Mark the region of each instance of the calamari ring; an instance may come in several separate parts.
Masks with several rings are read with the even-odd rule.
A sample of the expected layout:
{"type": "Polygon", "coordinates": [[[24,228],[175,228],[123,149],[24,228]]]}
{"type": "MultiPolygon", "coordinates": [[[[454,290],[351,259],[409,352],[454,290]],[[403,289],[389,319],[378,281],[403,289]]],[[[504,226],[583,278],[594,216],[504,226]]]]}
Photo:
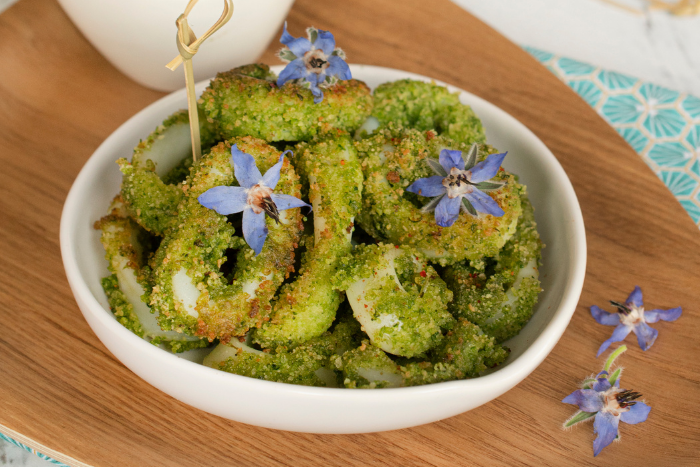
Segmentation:
{"type": "Polygon", "coordinates": [[[346,351],[359,345],[359,340],[355,337],[359,331],[359,326],[351,318],[347,320],[340,320],[335,326],[332,332],[326,332],[290,350],[282,347],[270,352],[263,352],[252,347],[248,343],[233,339],[227,344],[220,344],[203,360],[206,366],[236,374],[271,381],[312,386],[331,387],[342,387],[339,377],[340,375],[332,361],[342,356],[346,351]]]}
{"type": "Polygon", "coordinates": [[[351,240],[355,217],[360,208],[363,177],[356,151],[349,136],[342,135],[337,138],[308,145],[304,144],[297,147],[294,162],[309,187],[309,201],[313,204],[314,226],[314,239],[306,242],[307,250],[304,254],[299,275],[295,281],[282,287],[274,306],[270,321],[254,332],[254,341],[267,348],[282,345],[297,345],[323,333],[332,325],[343,295],[333,287],[331,279],[352,249],[351,240]]]}
{"type": "MultiPolygon", "coordinates": [[[[399,245],[409,245],[420,251],[431,261],[446,265],[467,259],[474,260],[495,255],[513,234],[521,211],[520,193],[523,188],[510,173],[502,170],[494,177],[494,181],[506,182],[502,188],[488,193],[506,213],[502,217],[480,214],[477,218],[462,212],[452,227],[441,227],[437,225],[433,213],[421,211],[420,206],[431,199],[404,192],[416,179],[434,175],[427,162],[427,158],[438,159],[440,150],[446,148],[466,151],[470,146],[437,135],[432,131],[423,132],[416,130],[391,131],[385,128],[369,138],[356,142],[365,177],[363,196],[363,206],[358,218],[359,225],[373,237],[399,245]]],[[[482,156],[489,154],[489,150],[481,150],[482,156]]]]}
{"type": "Polygon", "coordinates": [[[370,134],[378,127],[382,128],[390,125],[403,128],[411,128],[421,131],[433,130],[438,134],[446,136],[456,142],[468,144],[486,142],[484,130],[479,119],[470,107],[460,102],[458,93],[451,93],[444,86],[408,79],[381,84],[373,91],[374,105],[371,118],[362,127],[370,134]]]}
{"type": "Polygon", "coordinates": [[[437,345],[443,339],[442,330],[452,325],[454,320],[447,310],[447,305],[452,299],[452,294],[435,270],[426,263],[413,249],[381,244],[373,245],[359,245],[334,280],[336,287],[346,292],[353,313],[374,346],[394,355],[409,357],[421,355],[437,345]]]}
{"type": "MultiPolygon", "coordinates": [[[[129,214],[138,224],[155,235],[163,236],[167,230],[173,228],[177,217],[177,207],[182,197],[182,191],[177,185],[186,177],[192,162],[192,151],[188,111],[180,110],[169,117],[135,148],[131,162],[121,159],[117,161],[123,174],[121,194],[129,214]]],[[[213,131],[200,110],[200,131],[203,148],[208,148],[214,141],[213,131]]]]}
{"type": "Polygon", "coordinates": [[[486,260],[486,271],[476,269],[464,263],[459,263],[447,268],[443,276],[454,294],[454,300],[450,305],[450,311],[457,316],[463,317],[478,325],[487,334],[494,337],[499,343],[517,335],[532,315],[541,288],[538,276],[538,269],[542,244],[536,229],[533,208],[524,191],[521,194],[523,212],[514,235],[492,261],[486,260]]]}
{"type": "Polygon", "coordinates": [[[343,371],[344,385],[348,388],[380,388],[414,386],[475,377],[485,370],[503,362],[507,356],[507,350],[495,343],[493,338],[486,335],[476,325],[462,319],[455,323],[452,329],[446,333],[439,345],[430,352],[427,359],[393,360],[382,350],[365,341],[361,346],[344,354],[341,359],[336,359],[336,368],[343,371]]]}
{"type": "MultiPolygon", "coordinates": [[[[284,280],[293,270],[295,252],[303,227],[300,209],[281,210],[278,225],[272,219],[266,218],[269,235],[259,256],[239,238],[234,236],[235,229],[224,216],[202,206],[196,198],[214,186],[234,184],[235,180],[230,153],[232,145],[253,156],[260,171],[264,173],[279,160],[281,153],[261,140],[244,136],[218,145],[193,166],[191,175],[183,185],[184,196],[178,208],[177,229],[166,235],[153,261],[154,285],[150,303],[160,314],[160,324],[164,329],[181,330],[189,334],[227,342],[231,337],[244,335],[251,326],[260,326],[271,310],[270,301],[284,280]],[[219,270],[226,259],[226,249],[239,249],[232,284],[219,270]]],[[[276,192],[298,197],[300,193],[298,178],[289,160],[285,158],[276,192]]]]}
{"type": "Polygon", "coordinates": [[[111,214],[102,218],[95,226],[102,231],[101,240],[106,252],[106,257],[111,275],[103,279],[102,283],[111,309],[118,321],[125,327],[144,339],[156,345],[161,345],[176,353],[209,345],[206,340],[173,331],[163,331],[157,323],[157,317],[141,299],[151,288],[149,269],[146,265],[146,253],[145,248],[151,239],[149,234],[130,219],[122,216],[121,202],[118,198],[112,206],[111,214]]]}
{"type": "Polygon", "coordinates": [[[200,98],[209,121],[216,125],[219,136],[224,139],[236,136],[250,135],[270,141],[307,141],[316,135],[339,129],[352,132],[358,128],[371,112],[372,100],[369,89],[365,83],[355,80],[340,81],[336,84],[324,89],[324,101],[316,105],[310,90],[297,83],[289,82],[280,87],[276,85],[276,77],[265,64],[253,64],[217,74],[200,98]]]}

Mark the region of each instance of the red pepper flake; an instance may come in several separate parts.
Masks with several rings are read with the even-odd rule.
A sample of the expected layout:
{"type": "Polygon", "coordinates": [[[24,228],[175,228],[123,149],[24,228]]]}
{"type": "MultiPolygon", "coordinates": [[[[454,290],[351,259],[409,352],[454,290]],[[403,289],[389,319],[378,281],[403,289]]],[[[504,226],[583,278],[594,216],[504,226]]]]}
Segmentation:
{"type": "Polygon", "coordinates": [[[368,305],[366,304],[363,305],[365,306],[363,307],[368,308],[368,305]]]}
{"type": "Polygon", "coordinates": [[[428,141],[432,140],[435,136],[435,134],[432,130],[428,130],[427,132],[426,130],[426,140],[428,141]]]}
{"type": "Polygon", "coordinates": [[[340,163],[341,165],[345,165],[345,160],[341,160],[340,163]]]}
{"type": "Polygon", "coordinates": [[[397,249],[401,248],[397,245],[395,245],[395,248],[397,249]]]}
{"type": "Polygon", "coordinates": [[[426,270],[425,272],[424,270],[420,272],[420,276],[426,278],[424,277],[428,277],[427,276],[426,270]]]}

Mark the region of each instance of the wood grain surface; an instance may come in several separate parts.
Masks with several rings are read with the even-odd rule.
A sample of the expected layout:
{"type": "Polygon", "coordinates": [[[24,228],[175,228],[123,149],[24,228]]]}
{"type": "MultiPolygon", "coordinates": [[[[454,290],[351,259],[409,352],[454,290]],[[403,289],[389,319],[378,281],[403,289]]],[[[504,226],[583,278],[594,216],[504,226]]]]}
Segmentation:
{"type": "MultiPolygon", "coordinates": [[[[77,308],[65,278],[59,252],[59,218],[63,202],[77,173],[101,141],[134,113],[163,95],[139,86],[119,73],[81,36],[54,0],[22,0],[0,17],[0,425],[85,464],[102,466],[219,465],[588,465],[643,466],[700,464],[700,305],[700,234],[680,205],[629,146],[592,109],[525,52],[449,1],[297,0],[289,16],[289,28],[297,34],[310,24],[332,31],[352,62],[387,66],[431,76],[466,89],[498,105],[528,126],[549,146],[567,171],[579,196],[587,229],[589,259],[583,294],[569,328],[545,362],[521,384],[493,402],[453,418],[417,428],[375,434],[331,436],[288,433],[238,424],[191,408],[149,386],[116,361],[93,334],[77,308]],[[625,298],[636,284],[643,287],[647,307],[684,306],[683,316],[676,323],[658,323],[659,339],[649,351],[643,353],[630,336],[628,353],[623,357],[625,386],[642,392],[652,409],[648,422],[634,426],[621,424],[622,443],[606,448],[597,459],[592,457],[592,424],[585,424],[564,432],[560,425],[575,409],[559,402],[586,376],[597,371],[603,363],[594,353],[612,329],[593,322],[587,307],[625,298]]],[[[261,60],[275,65],[275,42],[261,60]]]]}

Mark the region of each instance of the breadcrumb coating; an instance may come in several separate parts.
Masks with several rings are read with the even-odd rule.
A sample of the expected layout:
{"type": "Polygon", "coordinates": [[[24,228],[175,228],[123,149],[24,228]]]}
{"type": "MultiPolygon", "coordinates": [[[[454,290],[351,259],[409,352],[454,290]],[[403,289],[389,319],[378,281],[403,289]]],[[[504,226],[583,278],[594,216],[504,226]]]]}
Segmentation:
{"type": "Polygon", "coordinates": [[[523,189],[521,196],[523,212],[513,236],[495,257],[484,264],[485,272],[467,263],[459,263],[447,268],[443,276],[449,287],[454,293],[454,299],[450,306],[450,311],[457,316],[461,316],[479,325],[484,332],[502,342],[515,336],[529,320],[532,315],[541,288],[537,270],[541,255],[542,244],[536,229],[533,208],[523,189]]]}
{"type": "MultiPolygon", "coordinates": [[[[235,236],[235,229],[226,217],[202,206],[197,200],[198,196],[214,186],[235,184],[230,151],[232,145],[253,156],[260,171],[264,173],[279,160],[280,152],[259,139],[244,137],[221,143],[194,165],[190,176],[182,187],[184,196],[178,207],[177,229],[165,237],[153,261],[154,285],[151,297],[151,305],[160,312],[160,324],[164,329],[181,330],[192,335],[227,341],[232,337],[244,335],[251,326],[260,326],[271,311],[271,300],[284,279],[293,271],[295,252],[303,227],[299,208],[280,212],[280,224],[269,218],[265,219],[270,233],[259,256],[239,237],[235,236]],[[228,249],[238,250],[232,284],[219,268],[228,260],[225,254],[228,249]]],[[[276,192],[300,197],[298,178],[286,157],[276,192]]]]}
{"type": "MultiPolygon", "coordinates": [[[[510,173],[500,170],[493,180],[506,183],[502,188],[488,193],[506,213],[502,217],[480,214],[477,218],[462,212],[452,227],[441,227],[436,224],[433,212],[422,212],[420,208],[431,199],[404,191],[417,179],[434,175],[425,159],[438,159],[441,150],[447,148],[466,151],[468,146],[437,135],[432,131],[423,132],[413,129],[405,130],[389,128],[381,131],[369,138],[356,143],[362,162],[362,166],[365,177],[362,209],[358,217],[359,225],[372,236],[399,245],[410,245],[426,255],[428,259],[444,266],[468,259],[473,260],[495,255],[513,234],[521,210],[519,193],[523,188],[510,173]]],[[[482,158],[496,150],[487,146],[480,151],[482,158]]]]}
{"type": "Polygon", "coordinates": [[[200,98],[209,122],[213,123],[220,139],[249,135],[269,141],[307,141],[317,135],[340,129],[353,133],[371,113],[373,99],[365,82],[354,80],[340,81],[324,90],[324,100],[316,105],[311,91],[298,83],[288,82],[280,88],[276,84],[276,77],[265,64],[254,64],[217,74],[200,98]]]}
{"type": "Polygon", "coordinates": [[[355,217],[360,208],[363,177],[356,151],[349,135],[341,135],[336,138],[298,146],[294,158],[294,164],[299,168],[308,184],[309,199],[313,206],[314,226],[314,239],[306,243],[307,247],[299,275],[295,281],[282,287],[274,305],[270,321],[264,323],[254,334],[254,341],[265,347],[284,345],[298,345],[325,332],[332,324],[343,295],[334,288],[331,279],[352,249],[351,240],[355,217]]]}

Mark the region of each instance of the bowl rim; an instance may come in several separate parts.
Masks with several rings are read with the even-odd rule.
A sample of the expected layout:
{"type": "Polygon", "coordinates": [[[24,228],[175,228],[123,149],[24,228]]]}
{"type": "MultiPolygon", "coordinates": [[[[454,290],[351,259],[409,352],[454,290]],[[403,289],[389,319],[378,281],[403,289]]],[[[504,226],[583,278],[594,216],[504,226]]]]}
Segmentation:
{"type": "MultiPolygon", "coordinates": [[[[93,180],[105,153],[127,132],[155,108],[186,99],[186,89],[175,91],[154,102],[131,117],[110,134],[93,153],[79,172],[64,203],[60,224],[60,248],[67,279],[78,304],[83,300],[92,317],[114,332],[120,340],[160,363],[170,366],[180,365],[194,377],[202,377],[218,383],[245,387],[249,390],[265,392],[281,390],[290,395],[299,395],[361,403],[368,400],[375,402],[453,391],[465,392],[490,386],[512,388],[536,369],[551,351],[564,333],[575,310],[582,290],[586,268],[587,251],[583,216],[573,187],[561,164],[542,141],[522,123],[495,105],[467,91],[429,77],[391,68],[368,65],[350,64],[351,72],[398,74],[403,78],[431,81],[467,95],[469,99],[498,110],[503,118],[518,126],[531,137],[532,142],[548,161],[559,185],[558,192],[565,194],[565,206],[570,212],[574,235],[572,241],[573,249],[569,269],[569,279],[563,287],[562,297],[552,317],[539,334],[515,360],[489,374],[470,379],[443,382],[412,387],[384,388],[380,391],[349,390],[345,388],[312,387],[261,380],[220,371],[182,358],[158,348],[134,334],[118,322],[111,313],[98,302],[80,273],[74,239],[80,215],[81,196],[93,180]]],[[[209,84],[209,79],[197,83],[198,94],[209,84]]],[[[270,68],[279,71],[282,65],[270,68]]]]}

